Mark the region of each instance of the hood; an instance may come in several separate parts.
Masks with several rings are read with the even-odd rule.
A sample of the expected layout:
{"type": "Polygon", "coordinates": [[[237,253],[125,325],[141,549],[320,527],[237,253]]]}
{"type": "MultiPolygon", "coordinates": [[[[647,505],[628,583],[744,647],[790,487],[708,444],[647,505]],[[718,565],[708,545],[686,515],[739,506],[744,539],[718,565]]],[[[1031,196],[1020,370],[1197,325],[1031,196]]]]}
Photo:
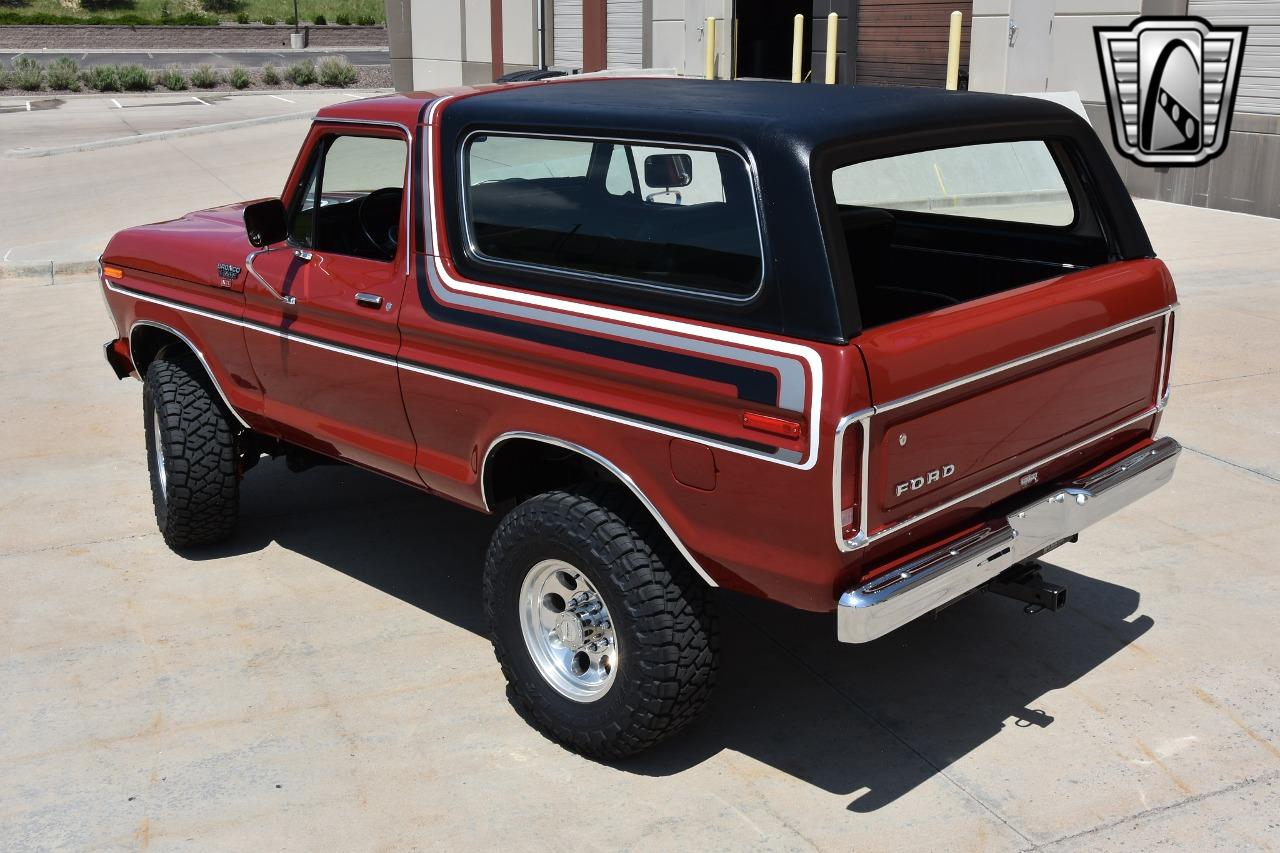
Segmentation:
{"type": "Polygon", "coordinates": [[[109,242],[103,254],[103,262],[204,285],[225,286],[219,274],[218,264],[228,264],[242,269],[246,256],[255,249],[248,241],[243,221],[243,210],[251,201],[194,212],[177,219],[130,228],[117,233],[109,242]]]}

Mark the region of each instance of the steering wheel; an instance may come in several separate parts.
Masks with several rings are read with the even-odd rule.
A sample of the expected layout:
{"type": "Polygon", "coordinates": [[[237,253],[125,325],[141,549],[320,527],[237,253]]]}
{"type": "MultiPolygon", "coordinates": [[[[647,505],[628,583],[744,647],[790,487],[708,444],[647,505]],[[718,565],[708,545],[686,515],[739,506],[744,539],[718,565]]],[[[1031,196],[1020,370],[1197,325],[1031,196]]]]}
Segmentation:
{"type": "Polygon", "coordinates": [[[403,190],[397,186],[375,190],[360,200],[356,214],[356,218],[365,237],[377,248],[389,257],[394,256],[398,245],[398,235],[403,196],[403,190]]]}

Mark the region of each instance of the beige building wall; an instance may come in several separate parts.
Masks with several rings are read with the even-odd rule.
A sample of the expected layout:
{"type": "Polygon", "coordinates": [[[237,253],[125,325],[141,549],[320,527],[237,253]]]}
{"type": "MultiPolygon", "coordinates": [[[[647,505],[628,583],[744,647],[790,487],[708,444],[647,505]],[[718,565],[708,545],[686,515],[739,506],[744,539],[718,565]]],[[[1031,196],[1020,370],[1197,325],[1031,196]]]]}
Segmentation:
{"type": "MultiPolygon", "coordinates": [[[[491,40],[490,0],[385,0],[393,81],[396,89],[402,91],[489,82],[493,79],[491,40]]],[[[537,5],[536,0],[503,0],[503,71],[508,72],[535,67],[538,62],[537,5]]]]}

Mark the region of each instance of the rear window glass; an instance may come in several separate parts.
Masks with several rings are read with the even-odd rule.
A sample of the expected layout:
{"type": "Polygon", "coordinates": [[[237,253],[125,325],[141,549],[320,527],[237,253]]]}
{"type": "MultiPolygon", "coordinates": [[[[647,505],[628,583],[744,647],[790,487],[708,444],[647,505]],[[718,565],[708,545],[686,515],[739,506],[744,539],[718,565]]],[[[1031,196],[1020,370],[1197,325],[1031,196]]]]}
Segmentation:
{"type": "Polygon", "coordinates": [[[472,252],[481,260],[549,269],[600,282],[601,286],[630,284],[694,294],[747,299],[760,288],[763,266],[759,230],[750,176],[743,158],[728,151],[599,140],[547,138],[483,134],[470,136],[463,155],[466,229],[472,252]]]}
{"type": "Polygon", "coordinates": [[[831,179],[837,204],[958,216],[1063,227],[1073,224],[1076,214],[1072,199],[1054,157],[1044,142],[1033,140],[945,148],[861,162],[836,169],[831,179]]]}

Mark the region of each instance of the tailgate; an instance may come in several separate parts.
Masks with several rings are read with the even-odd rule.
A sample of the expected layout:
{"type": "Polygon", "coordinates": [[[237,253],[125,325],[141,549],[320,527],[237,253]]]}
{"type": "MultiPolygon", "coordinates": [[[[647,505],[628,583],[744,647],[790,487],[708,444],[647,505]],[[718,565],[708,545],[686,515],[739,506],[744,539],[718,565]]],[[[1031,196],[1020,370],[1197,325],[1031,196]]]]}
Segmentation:
{"type": "MultiPolygon", "coordinates": [[[[1055,473],[1052,463],[1126,427],[1151,429],[1165,391],[1172,322],[1173,286],[1164,265],[1155,259],[1121,262],[1071,274],[870,330],[856,340],[865,357],[875,409],[863,423],[868,437],[865,528],[872,540],[961,502],[972,502],[988,488],[1013,482],[1028,490],[1055,473]]],[[[991,501],[1008,496],[1008,488],[992,491],[991,501]]]]}

